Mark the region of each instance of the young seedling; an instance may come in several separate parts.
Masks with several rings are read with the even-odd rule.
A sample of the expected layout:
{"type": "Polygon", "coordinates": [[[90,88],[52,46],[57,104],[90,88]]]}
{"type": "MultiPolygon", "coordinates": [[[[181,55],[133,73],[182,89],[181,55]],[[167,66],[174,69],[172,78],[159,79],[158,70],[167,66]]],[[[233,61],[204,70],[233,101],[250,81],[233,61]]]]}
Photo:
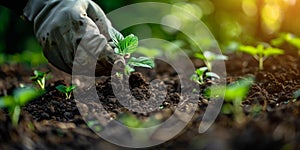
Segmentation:
{"type": "Polygon", "coordinates": [[[249,89],[254,81],[254,78],[251,77],[247,77],[249,78],[242,79],[230,84],[226,86],[213,86],[208,89],[206,93],[206,95],[207,95],[211,97],[222,97],[223,94],[224,96],[225,103],[222,108],[222,112],[225,114],[232,114],[235,116],[235,120],[240,123],[242,123],[244,119],[244,115],[242,107],[240,106],[243,100],[244,100],[248,93],[249,89]]]}
{"type": "Polygon", "coordinates": [[[287,33],[281,33],[278,38],[271,40],[271,44],[278,47],[279,46],[286,42],[292,45],[297,48],[298,52],[298,55],[300,55],[300,38],[294,35],[295,34],[287,33]]]}
{"type": "Polygon", "coordinates": [[[39,85],[42,90],[46,90],[45,89],[46,78],[49,72],[43,72],[36,70],[34,70],[34,76],[31,76],[31,80],[35,82],[39,85]]]}
{"type": "Polygon", "coordinates": [[[203,53],[195,53],[194,57],[195,55],[195,57],[200,59],[204,61],[205,64],[208,69],[208,71],[212,71],[212,66],[214,61],[224,60],[228,60],[228,57],[224,55],[218,54],[216,54],[212,52],[208,51],[204,51],[203,53]]]}
{"type": "Polygon", "coordinates": [[[66,98],[69,99],[71,98],[71,92],[77,87],[73,85],[67,86],[63,85],[59,85],[55,87],[57,88],[56,89],[61,92],[65,94],[66,98]]]}
{"type": "Polygon", "coordinates": [[[263,64],[266,59],[271,56],[280,55],[284,53],[284,51],[280,49],[271,47],[266,47],[262,44],[260,44],[256,46],[258,47],[248,46],[244,46],[244,45],[239,47],[239,51],[250,54],[251,55],[259,62],[259,69],[261,70],[265,69],[264,68],[263,64]]]}
{"type": "Polygon", "coordinates": [[[216,74],[217,73],[209,72],[207,67],[202,67],[197,69],[196,69],[194,74],[192,74],[191,79],[193,81],[201,85],[205,83],[205,79],[210,78],[214,78],[219,79],[220,77],[216,74]]]}
{"type": "Polygon", "coordinates": [[[276,46],[274,47],[278,47],[284,43],[285,43],[287,38],[289,38],[289,36],[292,36],[288,34],[290,33],[281,33],[277,38],[273,39],[270,41],[271,45],[276,46]]]}
{"type": "Polygon", "coordinates": [[[131,74],[130,73],[135,71],[134,67],[139,67],[150,68],[150,69],[154,68],[154,61],[151,59],[147,57],[141,57],[137,58],[133,57],[130,57],[131,54],[135,52],[138,46],[138,37],[132,34],[129,35],[124,38],[124,36],[118,32],[114,30],[110,30],[110,36],[111,36],[113,41],[116,46],[116,47],[114,50],[115,53],[124,57],[125,58],[129,59],[125,66],[124,73],[127,75],[131,74]]]}
{"type": "Polygon", "coordinates": [[[0,108],[7,108],[13,125],[14,126],[16,127],[18,124],[21,111],[21,107],[25,105],[32,100],[38,97],[41,93],[40,91],[34,88],[28,87],[27,88],[23,88],[15,89],[13,93],[13,95],[5,96],[0,98],[0,108]]]}

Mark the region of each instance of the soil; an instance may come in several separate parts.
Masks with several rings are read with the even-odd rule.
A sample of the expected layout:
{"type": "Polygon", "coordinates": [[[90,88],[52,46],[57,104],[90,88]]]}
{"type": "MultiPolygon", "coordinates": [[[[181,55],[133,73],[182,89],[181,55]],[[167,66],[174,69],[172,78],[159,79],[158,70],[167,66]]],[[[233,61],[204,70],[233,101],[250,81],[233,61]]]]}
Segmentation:
{"type": "MultiPolygon", "coordinates": [[[[97,126],[101,128],[107,123],[100,119],[97,125],[89,125],[84,120],[86,116],[85,112],[95,112],[90,120],[103,116],[107,118],[121,120],[124,115],[136,117],[139,121],[145,121],[153,115],[157,122],[168,119],[178,107],[188,110],[190,103],[179,104],[184,100],[190,98],[184,95],[180,95],[180,81],[173,68],[162,62],[156,60],[156,70],[137,68],[137,72],[133,73],[129,78],[130,90],[137,101],[131,101],[131,96],[125,93],[119,93],[125,101],[119,102],[113,92],[113,87],[119,90],[124,88],[122,83],[116,83],[112,80],[123,81],[117,77],[100,77],[96,79],[96,88],[100,103],[93,101],[83,102],[76,98],[66,99],[65,95],[56,90],[55,86],[62,84],[70,85],[70,76],[57,71],[50,66],[43,66],[37,69],[43,70],[51,70],[52,79],[47,80],[46,94],[32,101],[22,108],[22,113],[18,127],[13,127],[6,109],[0,109],[0,149],[6,150],[15,149],[123,149],[126,148],[112,144],[101,138],[94,132],[97,126]],[[154,92],[150,90],[150,80],[159,79],[153,86],[160,90],[154,92]],[[163,97],[162,102],[156,101],[149,102],[150,96],[159,101],[163,97]],[[133,111],[126,108],[134,105],[133,111]],[[149,110],[149,113],[141,113],[142,110],[149,110]]],[[[220,113],[214,123],[206,133],[198,134],[198,128],[210,99],[203,97],[203,90],[217,81],[207,80],[205,84],[200,86],[201,90],[196,101],[190,102],[198,106],[192,120],[178,136],[164,143],[147,149],[274,149],[300,149],[300,100],[293,97],[293,93],[300,88],[300,59],[296,51],[288,51],[286,54],[269,58],[264,63],[264,70],[258,70],[258,62],[250,56],[245,54],[230,54],[226,65],[227,75],[226,82],[231,83],[247,76],[255,76],[255,82],[252,86],[247,97],[241,105],[244,111],[244,119],[242,123],[236,120],[233,114],[220,113]]],[[[33,85],[29,78],[35,68],[29,68],[19,64],[15,65],[0,65],[0,96],[9,95],[14,89],[23,85],[33,85]]],[[[203,66],[202,61],[194,60],[195,67],[203,66]]],[[[89,86],[81,90],[90,90],[89,86]]]]}

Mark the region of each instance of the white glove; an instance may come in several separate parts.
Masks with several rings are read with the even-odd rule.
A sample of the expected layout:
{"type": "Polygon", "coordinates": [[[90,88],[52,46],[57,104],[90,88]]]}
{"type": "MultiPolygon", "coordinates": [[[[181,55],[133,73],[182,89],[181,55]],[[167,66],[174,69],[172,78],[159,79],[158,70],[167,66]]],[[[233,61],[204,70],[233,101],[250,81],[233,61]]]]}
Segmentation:
{"type": "MultiPolygon", "coordinates": [[[[44,54],[47,59],[51,64],[68,73],[72,73],[72,68],[73,64],[79,65],[87,71],[90,69],[95,69],[96,75],[109,75],[114,63],[121,65],[125,63],[124,58],[115,54],[112,47],[108,42],[111,39],[108,32],[110,30],[115,30],[107,18],[102,10],[97,4],[90,0],[29,0],[24,10],[24,15],[28,20],[33,22],[35,35],[43,48],[44,54]],[[96,67],[94,62],[97,62],[96,67]],[[76,53],[76,59],[74,59],[76,53]]],[[[81,70],[80,74],[86,74],[85,70],[81,70]]]]}

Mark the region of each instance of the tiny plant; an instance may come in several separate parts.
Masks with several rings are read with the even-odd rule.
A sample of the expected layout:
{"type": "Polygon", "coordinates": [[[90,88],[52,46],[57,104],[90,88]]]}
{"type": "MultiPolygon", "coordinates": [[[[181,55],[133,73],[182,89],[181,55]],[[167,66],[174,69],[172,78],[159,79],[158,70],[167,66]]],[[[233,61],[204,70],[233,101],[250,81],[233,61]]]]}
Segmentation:
{"type": "Polygon", "coordinates": [[[57,88],[56,89],[61,92],[65,94],[66,98],[69,99],[71,98],[71,92],[77,87],[74,85],[67,86],[63,85],[59,85],[55,87],[57,88]]]}
{"type": "Polygon", "coordinates": [[[293,34],[289,33],[282,33],[277,37],[279,38],[276,38],[272,40],[271,39],[271,44],[278,47],[279,46],[286,42],[292,45],[297,48],[298,52],[298,55],[300,55],[300,38],[298,37],[293,34]]]}
{"type": "Polygon", "coordinates": [[[7,108],[9,113],[9,115],[12,121],[13,126],[17,126],[18,124],[21,111],[21,107],[25,105],[32,100],[38,97],[41,93],[40,91],[34,88],[30,87],[25,87],[27,88],[19,88],[14,90],[13,95],[11,95],[5,96],[0,98],[0,108],[7,108]]]}
{"type": "Polygon", "coordinates": [[[280,49],[271,47],[271,46],[266,47],[262,44],[260,44],[256,46],[258,47],[249,46],[245,46],[243,45],[239,47],[239,51],[252,55],[259,63],[259,69],[262,70],[264,69],[263,64],[266,59],[271,56],[279,55],[284,53],[284,51],[280,49]]]}
{"type": "Polygon", "coordinates": [[[212,71],[212,66],[214,61],[223,60],[227,60],[228,58],[227,56],[220,54],[216,54],[210,51],[205,51],[202,53],[195,53],[194,57],[195,55],[195,57],[200,59],[204,61],[205,64],[209,71],[212,71]]]}
{"type": "Polygon", "coordinates": [[[42,90],[45,90],[46,76],[47,78],[48,72],[43,72],[36,70],[34,70],[34,76],[31,76],[31,80],[35,82],[39,85],[42,90]]]}
{"type": "Polygon", "coordinates": [[[246,78],[242,79],[241,79],[237,81],[226,86],[213,86],[211,87],[207,90],[206,95],[208,95],[211,97],[222,97],[223,94],[224,96],[225,103],[222,108],[222,112],[225,114],[232,114],[235,116],[235,120],[239,122],[243,122],[244,117],[242,107],[240,106],[243,100],[244,100],[248,93],[249,89],[254,81],[255,80],[251,77],[246,78]]]}
{"type": "Polygon", "coordinates": [[[140,58],[130,57],[130,55],[136,51],[138,46],[138,37],[132,34],[129,35],[125,37],[121,34],[118,32],[114,30],[110,30],[110,34],[114,43],[116,46],[116,48],[114,50],[115,53],[128,59],[129,59],[125,66],[124,73],[127,75],[131,74],[130,73],[135,71],[134,67],[139,67],[150,68],[150,69],[154,68],[154,61],[151,59],[147,57],[138,57],[140,58]]]}
{"type": "Polygon", "coordinates": [[[191,79],[193,81],[201,85],[205,83],[205,79],[210,78],[215,78],[219,79],[220,78],[216,73],[210,72],[209,72],[207,67],[202,67],[197,69],[196,69],[194,74],[192,74],[191,79]]]}

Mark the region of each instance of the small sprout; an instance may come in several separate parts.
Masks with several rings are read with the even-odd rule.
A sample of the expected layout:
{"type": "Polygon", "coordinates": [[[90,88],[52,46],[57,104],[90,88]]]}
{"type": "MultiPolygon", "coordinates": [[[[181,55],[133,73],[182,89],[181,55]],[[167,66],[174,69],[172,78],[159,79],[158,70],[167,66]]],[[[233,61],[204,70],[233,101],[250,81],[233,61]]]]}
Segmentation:
{"type": "Polygon", "coordinates": [[[45,90],[46,76],[47,78],[48,72],[43,72],[36,70],[34,72],[34,76],[30,76],[32,77],[30,79],[38,84],[42,90],[45,90]]]}
{"type": "Polygon", "coordinates": [[[65,94],[66,98],[69,99],[71,98],[71,92],[77,87],[75,85],[67,86],[63,85],[59,85],[55,87],[57,88],[56,89],[61,92],[65,94]]]}
{"type": "Polygon", "coordinates": [[[38,90],[34,88],[30,87],[25,87],[27,88],[22,88],[16,89],[14,90],[13,95],[5,96],[0,98],[0,108],[7,108],[9,112],[9,115],[12,121],[13,126],[17,126],[18,124],[21,111],[21,107],[27,104],[27,103],[41,95],[41,92],[38,90]]]}
{"type": "Polygon", "coordinates": [[[138,37],[132,34],[129,35],[124,38],[124,36],[120,33],[113,29],[114,30],[110,30],[110,36],[111,36],[113,41],[116,46],[116,47],[114,50],[115,53],[124,57],[125,58],[129,59],[126,65],[125,64],[124,73],[127,75],[135,71],[134,67],[139,67],[150,68],[150,69],[154,68],[154,61],[151,59],[147,57],[138,57],[140,58],[130,57],[130,55],[136,51],[138,46],[138,37]]]}
{"type": "Polygon", "coordinates": [[[200,59],[204,61],[205,64],[209,71],[212,71],[212,66],[214,61],[223,60],[228,60],[228,57],[224,55],[218,54],[212,53],[214,52],[206,51],[202,52],[204,53],[197,53],[194,55],[195,57],[200,59]]]}
{"type": "Polygon", "coordinates": [[[285,43],[287,38],[289,38],[290,35],[287,33],[281,33],[277,38],[273,39],[270,41],[271,45],[276,46],[274,47],[278,47],[284,43],[285,43]]]}
{"type": "Polygon", "coordinates": [[[258,61],[259,61],[259,69],[262,70],[264,69],[263,64],[266,59],[271,56],[280,55],[284,53],[284,51],[280,49],[271,47],[270,46],[265,48],[263,44],[259,44],[257,47],[249,46],[240,46],[239,51],[247,53],[251,55],[258,61]]]}
{"type": "Polygon", "coordinates": [[[220,98],[224,98],[225,102],[226,102],[223,106],[221,111],[225,114],[234,114],[235,116],[235,120],[239,122],[240,123],[242,123],[244,119],[244,114],[241,106],[240,105],[247,95],[251,86],[254,81],[255,80],[251,77],[247,77],[249,78],[242,79],[230,84],[226,86],[213,86],[208,89],[205,94],[211,97],[220,98]]]}
{"type": "Polygon", "coordinates": [[[207,67],[202,67],[197,69],[196,69],[194,74],[192,74],[191,79],[193,81],[201,85],[204,84],[205,79],[210,78],[214,78],[218,79],[220,78],[216,73],[210,72],[209,72],[207,67]]]}
{"type": "Polygon", "coordinates": [[[298,55],[300,55],[300,38],[295,36],[294,34],[288,33],[281,33],[278,38],[271,40],[271,44],[278,47],[279,46],[286,42],[296,47],[298,51],[298,55]]]}

